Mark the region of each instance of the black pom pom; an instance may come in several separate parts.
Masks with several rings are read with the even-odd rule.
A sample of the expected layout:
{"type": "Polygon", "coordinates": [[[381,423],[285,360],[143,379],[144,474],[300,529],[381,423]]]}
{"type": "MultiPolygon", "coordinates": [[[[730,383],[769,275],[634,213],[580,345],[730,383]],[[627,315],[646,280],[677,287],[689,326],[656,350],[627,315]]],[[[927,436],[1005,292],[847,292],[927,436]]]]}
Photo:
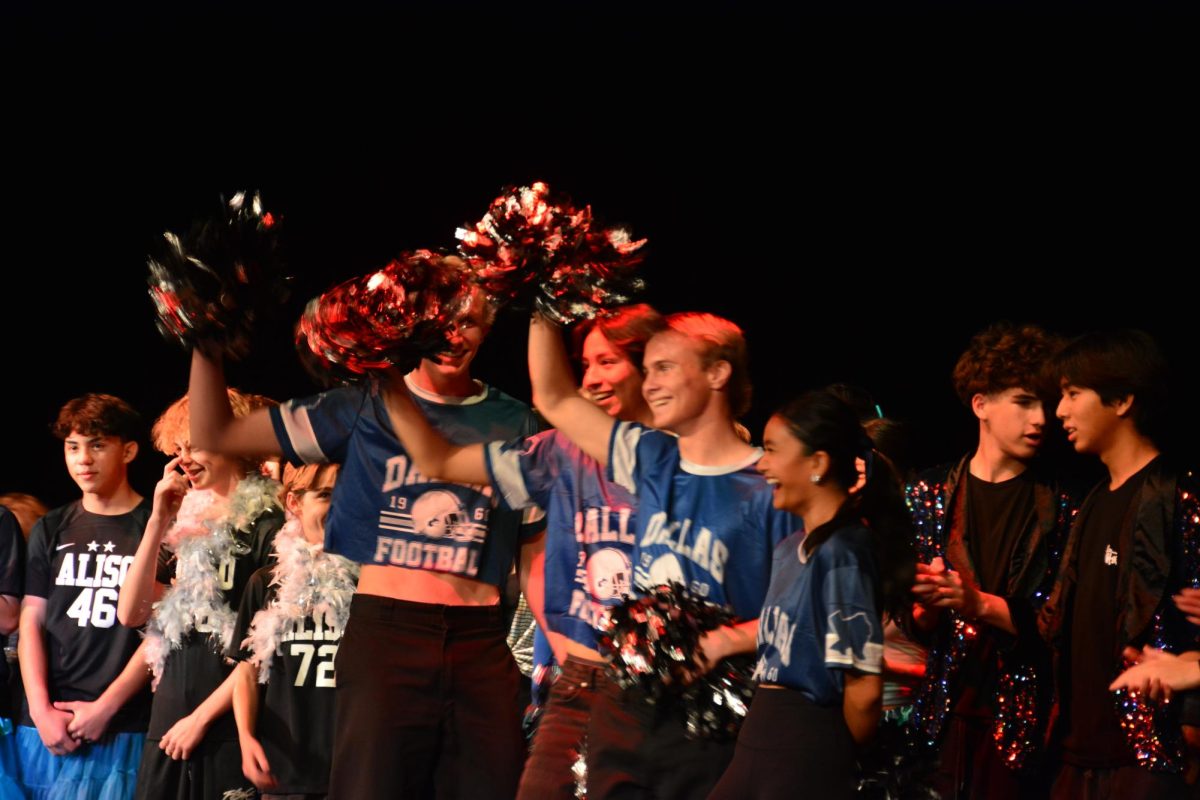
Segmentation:
{"type": "Polygon", "coordinates": [[[285,303],[289,293],[289,280],[283,272],[277,246],[278,218],[263,209],[260,195],[238,192],[224,205],[220,215],[195,222],[184,237],[166,231],[160,252],[148,258],[150,294],[156,307],[158,329],[168,341],[176,341],[187,349],[198,346],[240,359],[249,351],[252,326],[285,303]]]}
{"type": "Polygon", "coordinates": [[[648,703],[679,702],[684,710],[686,730],[688,737],[720,739],[735,736],[746,713],[754,690],[749,656],[724,660],[702,675],[698,676],[697,652],[703,634],[734,622],[733,614],[723,607],[690,596],[680,583],[658,587],[642,596],[607,610],[599,625],[601,633],[599,649],[609,660],[609,673],[621,688],[637,690],[648,703]]]}

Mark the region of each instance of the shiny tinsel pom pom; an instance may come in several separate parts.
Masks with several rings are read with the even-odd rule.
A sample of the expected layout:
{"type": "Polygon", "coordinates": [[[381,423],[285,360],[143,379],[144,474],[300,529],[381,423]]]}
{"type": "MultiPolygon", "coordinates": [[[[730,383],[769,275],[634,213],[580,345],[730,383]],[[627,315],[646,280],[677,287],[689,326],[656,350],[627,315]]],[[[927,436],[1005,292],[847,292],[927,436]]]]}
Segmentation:
{"type": "Polygon", "coordinates": [[[446,334],[452,324],[466,314],[472,301],[484,302],[472,291],[461,259],[420,250],[405,254],[376,272],[341,283],[310,302],[297,325],[296,342],[302,361],[313,376],[324,383],[356,382],[375,371],[395,367],[404,372],[412,368],[423,358],[432,357],[447,348],[446,334]]]}
{"type": "Polygon", "coordinates": [[[614,681],[623,688],[636,690],[647,703],[679,703],[683,710],[687,734],[692,738],[723,738],[735,736],[746,713],[753,693],[749,658],[726,659],[702,675],[698,675],[698,647],[703,634],[735,621],[733,615],[725,608],[690,596],[679,583],[662,586],[607,610],[599,625],[601,633],[599,649],[609,660],[609,671],[614,681]]]}
{"type": "Polygon", "coordinates": [[[567,197],[552,195],[547,185],[538,181],[529,186],[508,187],[497,197],[481,220],[456,231],[460,252],[469,262],[477,282],[500,303],[524,310],[533,308],[561,325],[595,316],[599,311],[628,303],[644,285],[634,271],[642,258],[641,249],[646,240],[633,240],[625,228],[600,226],[593,218],[590,206],[576,208],[567,197]]]}

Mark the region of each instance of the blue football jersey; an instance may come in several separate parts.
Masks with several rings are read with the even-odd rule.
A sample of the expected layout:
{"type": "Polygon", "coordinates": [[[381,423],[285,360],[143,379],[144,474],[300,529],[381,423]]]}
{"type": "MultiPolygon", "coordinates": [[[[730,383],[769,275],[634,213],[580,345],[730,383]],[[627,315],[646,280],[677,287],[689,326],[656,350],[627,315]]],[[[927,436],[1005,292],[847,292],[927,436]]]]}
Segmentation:
{"type": "Polygon", "coordinates": [[[842,704],[844,669],[879,675],[882,666],[883,632],[876,596],[877,571],[869,531],[856,521],[837,530],[805,559],[802,534],[786,538],[775,550],[770,587],[758,626],[758,660],[753,677],[760,682],[777,684],[797,690],[813,703],[825,707],[842,704]]]}
{"type": "MultiPolygon", "coordinates": [[[[341,463],[326,525],[326,549],[367,565],[387,565],[449,573],[500,586],[509,573],[522,532],[521,513],[494,508],[491,488],[431,480],[418,471],[393,432],[384,399],[377,391],[355,387],[336,389],[308,398],[289,401],[269,411],[277,438],[289,463],[341,463]]],[[[432,425],[454,444],[471,444],[532,434],[538,423],[528,407],[496,389],[481,385],[480,393],[466,398],[440,397],[408,383],[411,394],[432,425]]]]}
{"type": "Polygon", "coordinates": [[[553,430],[510,442],[493,442],[486,448],[487,466],[494,486],[507,506],[517,510],[539,505],[546,513],[547,529],[545,556],[545,617],[550,629],[594,650],[597,639],[595,624],[605,607],[620,604],[632,591],[632,556],[636,535],[636,498],[629,490],[608,480],[603,467],[560,432],[553,430]]]}
{"type": "Polygon", "coordinates": [[[635,494],[638,500],[637,539],[634,554],[634,575],[637,588],[648,588],[677,580],[694,595],[731,608],[741,620],[758,618],[769,582],[773,547],[785,537],[802,528],[801,519],[772,507],[772,489],[752,466],[762,454],[758,451],[743,464],[721,467],[698,466],[681,458],[676,437],[632,422],[620,422],[614,427],[609,456],[609,478],[635,494]]]}

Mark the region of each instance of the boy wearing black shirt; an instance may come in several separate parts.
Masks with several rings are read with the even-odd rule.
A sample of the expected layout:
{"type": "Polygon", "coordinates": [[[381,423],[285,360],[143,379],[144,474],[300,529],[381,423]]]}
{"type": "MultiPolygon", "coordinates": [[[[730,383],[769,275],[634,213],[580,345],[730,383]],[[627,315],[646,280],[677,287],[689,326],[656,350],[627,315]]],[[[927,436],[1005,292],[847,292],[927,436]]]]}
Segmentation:
{"type": "Polygon", "coordinates": [[[1046,416],[1038,391],[1039,373],[1058,342],[1038,327],[1002,324],[975,335],[953,370],[956,391],[978,420],[978,447],[953,466],[928,471],[907,490],[917,534],[918,576],[914,592],[921,605],[915,618],[932,639],[924,678],[916,696],[912,728],[923,752],[936,764],[930,780],[943,797],[1023,798],[1042,790],[1045,780],[1038,770],[1039,728],[1048,714],[1047,693],[1035,680],[1046,654],[1037,637],[1036,608],[1052,580],[1051,555],[1065,532],[1070,513],[1068,498],[1030,466],[1041,445],[1046,416]],[[1027,726],[1006,725],[1006,712],[1018,707],[1027,726]]]}
{"type": "Polygon", "coordinates": [[[150,511],[149,504],[129,486],[127,469],[139,449],[135,438],[141,419],[124,401],[108,395],[90,394],[70,401],[62,409],[52,430],[63,442],[67,469],[83,493],[82,499],[47,513],[31,529],[18,647],[26,700],[17,734],[22,754],[22,780],[28,791],[40,794],[52,791],[82,797],[98,796],[80,789],[84,786],[113,797],[131,797],[148,720],[150,696],[139,632],[119,625],[116,615],[117,596],[142,536],[150,511]]]}
{"type": "Polygon", "coordinates": [[[262,793],[263,800],[317,800],[327,796],[333,748],[335,675],[333,669],[355,588],[357,564],[323,550],[324,527],[339,466],[324,464],[286,469],[285,503],[290,517],[275,539],[277,563],[254,572],[244,593],[228,655],[237,661],[233,702],[241,749],[243,773],[262,793]]]}
{"type": "Polygon", "coordinates": [[[1171,602],[1171,596],[1197,575],[1197,524],[1194,510],[1195,482],[1190,474],[1177,472],[1165,463],[1156,442],[1166,403],[1166,366],[1156,344],[1140,330],[1089,334],[1071,343],[1052,362],[1053,373],[1061,379],[1062,398],[1056,412],[1077,452],[1098,456],[1109,475],[1086,499],[1064,549],[1060,574],[1039,622],[1054,651],[1060,711],[1052,738],[1061,761],[1052,791],[1053,797],[1164,798],[1184,796],[1182,729],[1176,705],[1164,706],[1141,694],[1119,694],[1115,704],[1108,687],[1121,668],[1124,648],[1150,645],[1174,651],[1195,646],[1197,630],[1171,602]]]}

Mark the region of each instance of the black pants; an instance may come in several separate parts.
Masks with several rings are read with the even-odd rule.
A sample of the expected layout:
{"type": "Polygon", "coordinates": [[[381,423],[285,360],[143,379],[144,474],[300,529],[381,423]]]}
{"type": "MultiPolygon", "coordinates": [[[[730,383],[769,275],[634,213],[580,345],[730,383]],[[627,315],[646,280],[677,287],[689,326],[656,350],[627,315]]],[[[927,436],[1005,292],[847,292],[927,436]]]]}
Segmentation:
{"type": "Polygon", "coordinates": [[[609,682],[597,695],[589,731],[587,754],[587,778],[588,800],[630,800],[634,798],[653,798],[663,800],[705,797],[720,777],[733,754],[733,742],[691,740],[685,737],[684,711],[677,704],[649,705],[635,692],[625,693],[609,682]]]}
{"type": "Polygon", "coordinates": [[[1158,773],[1136,766],[1127,766],[1108,769],[1090,769],[1063,763],[1059,770],[1051,792],[1051,800],[1181,800],[1190,796],[1182,776],[1158,773]]]}
{"type": "Polygon", "coordinates": [[[426,798],[476,800],[510,800],[515,794],[525,756],[517,698],[520,675],[506,643],[500,607],[464,607],[417,603],[361,594],[355,596],[336,660],[337,677],[334,748],[329,797],[338,800],[368,800],[372,798],[426,798]]]}
{"type": "Polygon", "coordinates": [[[136,800],[221,800],[227,791],[253,791],[253,783],[242,774],[239,741],[220,740],[205,737],[187,760],[172,760],[160,747],[160,739],[147,739],[143,748],[135,794],[136,800]]]}
{"type": "Polygon", "coordinates": [[[930,781],[937,793],[945,800],[1036,800],[1047,797],[1050,781],[1044,769],[1033,764],[1027,771],[1017,772],[1006,767],[995,745],[992,734],[993,721],[989,718],[951,714],[947,722],[947,728],[930,781]]]}
{"type": "Polygon", "coordinates": [[[553,684],[534,737],[530,754],[520,781],[518,800],[576,800],[576,779],[573,768],[580,753],[585,752],[593,708],[599,693],[610,682],[603,665],[569,656],[562,668],[562,672],[553,684]]]}
{"type": "Polygon", "coordinates": [[[800,797],[828,800],[853,798],[855,790],[854,743],[840,707],[823,708],[812,704],[797,691],[777,688],[760,688],[756,693],[747,717],[740,732],[732,762],[710,795],[710,800],[793,800],[800,797]]]}

